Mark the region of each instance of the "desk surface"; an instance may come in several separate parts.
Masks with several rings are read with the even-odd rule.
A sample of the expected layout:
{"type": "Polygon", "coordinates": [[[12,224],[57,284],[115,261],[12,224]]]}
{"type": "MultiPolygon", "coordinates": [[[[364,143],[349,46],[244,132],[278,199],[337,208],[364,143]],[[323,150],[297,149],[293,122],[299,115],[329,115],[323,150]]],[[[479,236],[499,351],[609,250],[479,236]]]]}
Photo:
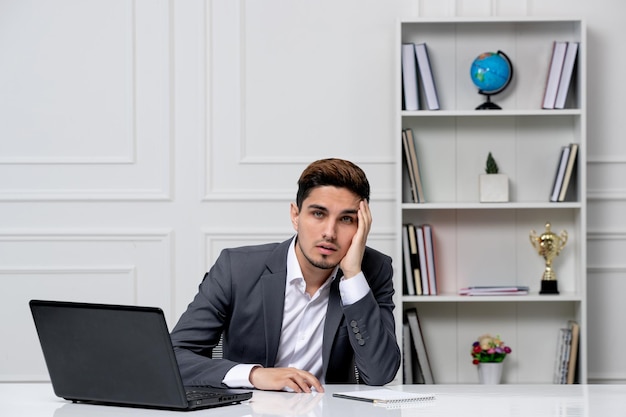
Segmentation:
{"type": "Polygon", "coordinates": [[[47,417],[165,417],[187,415],[197,417],[251,417],[268,416],[345,417],[349,416],[372,417],[448,416],[481,417],[492,415],[500,417],[514,416],[545,417],[555,416],[562,417],[622,417],[626,415],[626,385],[420,385],[388,387],[392,389],[436,394],[435,400],[398,409],[388,409],[368,403],[331,397],[333,392],[371,389],[371,387],[346,385],[328,385],[324,394],[296,394],[292,393],[255,391],[252,399],[242,404],[185,413],[178,412],[80,404],[73,404],[55,396],[49,384],[0,383],[0,416],[47,417]]]}

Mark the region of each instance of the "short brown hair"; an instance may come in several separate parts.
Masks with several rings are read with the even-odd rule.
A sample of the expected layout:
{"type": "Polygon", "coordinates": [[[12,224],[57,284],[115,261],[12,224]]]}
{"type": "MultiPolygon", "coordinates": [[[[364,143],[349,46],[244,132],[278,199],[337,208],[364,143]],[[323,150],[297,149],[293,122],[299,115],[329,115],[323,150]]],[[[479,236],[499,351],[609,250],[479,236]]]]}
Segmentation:
{"type": "Polygon", "coordinates": [[[319,160],[312,163],[303,171],[298,181],[298,190],[296,198],[296,202],[298,209],[302,209],[302,203],[308,196],[313,189],[320,186],[333,186],[347,189],[368,202],[370,195],[370,186],[366,176],[363,170],[353,163],[349,161],[335,158],[328,158],[319,160]]]}

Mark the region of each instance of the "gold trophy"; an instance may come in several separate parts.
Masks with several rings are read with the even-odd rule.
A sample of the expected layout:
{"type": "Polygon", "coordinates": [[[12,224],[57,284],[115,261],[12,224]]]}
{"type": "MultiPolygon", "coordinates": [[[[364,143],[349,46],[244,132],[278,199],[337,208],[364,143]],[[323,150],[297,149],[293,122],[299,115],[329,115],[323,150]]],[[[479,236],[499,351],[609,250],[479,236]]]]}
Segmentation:
{"type": "Polygon", "coordinates": [[[545,269],[542,277],[540,294],[559,294],[558,289],[556,275],[552,268],[552,261],[566,245],[568,238],[567,231],[563,230],[558,236],[551,231],[551,225],[548,221],[545,226],[545,232],[538,236],[533,229],[529,235],[532,246],[537,250],[538,254],[544,258],[545,262],[545,269]]]}

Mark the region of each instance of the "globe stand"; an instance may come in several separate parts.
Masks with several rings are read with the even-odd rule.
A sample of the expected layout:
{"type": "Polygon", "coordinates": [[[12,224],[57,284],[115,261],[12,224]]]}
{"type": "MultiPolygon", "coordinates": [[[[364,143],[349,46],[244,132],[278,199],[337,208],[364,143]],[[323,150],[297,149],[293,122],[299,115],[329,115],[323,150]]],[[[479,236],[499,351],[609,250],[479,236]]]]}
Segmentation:
{"type": "Polygon", "coordinates": [[[477,107],[476,106],[476,110],[502,110],[502,108],[498,105],[492,102],[490,98],[491,96],[480,91],[479,90],[479,94],[482,94],[486,96],[486,101],[477,107]]]}

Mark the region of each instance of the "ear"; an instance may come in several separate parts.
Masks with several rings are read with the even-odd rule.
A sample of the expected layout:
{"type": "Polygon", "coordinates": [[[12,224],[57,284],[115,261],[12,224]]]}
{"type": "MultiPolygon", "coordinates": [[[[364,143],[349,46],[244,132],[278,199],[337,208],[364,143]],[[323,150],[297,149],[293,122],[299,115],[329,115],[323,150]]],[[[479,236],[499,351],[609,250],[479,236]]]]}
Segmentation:
{"type": "Polygon", "coordinates": [[[296,204],[292,202],[290,206],[290,214],[292,225],[294,229],[294,230],[298,231],[299,210],[296,204]]]}

